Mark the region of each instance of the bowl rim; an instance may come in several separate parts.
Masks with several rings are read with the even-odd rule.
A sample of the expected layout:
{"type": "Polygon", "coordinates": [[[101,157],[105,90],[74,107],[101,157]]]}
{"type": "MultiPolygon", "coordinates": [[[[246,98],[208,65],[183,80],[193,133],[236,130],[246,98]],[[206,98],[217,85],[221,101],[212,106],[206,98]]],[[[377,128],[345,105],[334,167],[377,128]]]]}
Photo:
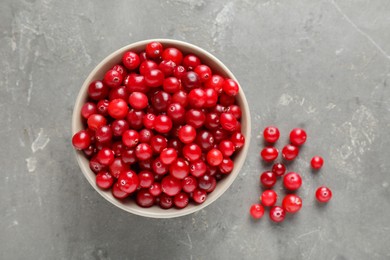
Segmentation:
{"type": "Polygon", "coordinates": [[[251,117],[248,103],[243,90],[237,79],[229,69],[217,58],[212,54],[205,50],[197,46],[187,42],[171,39],[151,39],[139,41],[129,44],[109,54],[100,62],[95,67],[89,74],[83,83],[80,89],[73,107],[72,120],[72,136],[81,129],[77,127],[81,119],[80,110],[85,98],[85,94],[90,83],[100,69],[121,53],[143,46],[153,41],[157,41],[165,45],[177,46],[178,48],[183,47],[190,49],[197,53],[201,53],[216,64],[229,78],[233,79],[238,83],[240,90],[238,95],[241,100],[242,111],[246,114],[246,128],[244,134],[246,142],[240,153],[240,159],[238,163],[235,161],[234,169],[229,175],[224,185],[219,191],[219,193],[212,198],[208,198],[204,203],[191,207],[187,207],[183,209],[172,209],[164,210],[163,214],[150,211],[149,208],[143,208],[138,206],[134,207],[130,207],[98,188],[90,173],[92,172],[87,164],[82,159],[83,155],[82,151],[78,151],[73,149],[79,166],[84,176],[95,190],[104,198],[117,207],[123,210],[136,215],[153,218],[171,218],[183,216],[199,211],[214,202],[224,194],[236,179],[246,159],[248,153],[251,136],[251,117]]]}

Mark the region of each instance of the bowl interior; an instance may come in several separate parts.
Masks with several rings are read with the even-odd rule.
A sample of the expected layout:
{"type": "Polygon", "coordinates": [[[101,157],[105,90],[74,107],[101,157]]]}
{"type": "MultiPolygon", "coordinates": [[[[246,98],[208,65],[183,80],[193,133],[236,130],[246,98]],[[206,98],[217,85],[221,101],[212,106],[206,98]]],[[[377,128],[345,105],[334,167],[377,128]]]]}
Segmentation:
{"type": "MultiPolygon", "coordinates": [[[[140,207],[132,200],[119,201],[113,197],[110,190],[102,190],[96,186],[95,179],[95,174],[89,169],[89,162],[82,152],[76,150],[76,156],[81,169],[86,178],[99,194],[116,206],[126,211],[142,216],[158,218],[171,218],[186,215],[202,209],[213,202],[225,192],[237,176],[245,160],[247,154],[250,141],[250,113],[247,101],[240,85],[240,91],[237,97],[237,102],[241,108],[242,112],[241,124],[242,126],[242,132],[245,136],[246,140],[245,146],[234,158],[234,169],[227,177],[218,182],[216,189],[208,195],[207,199],[203,204],[197,205],[189,204],[185,209],[177,209],[173,208],[165,210],[158,207],[144,208],[140,207]]],[[[237,80],[227,67],[220,61],[212,55],[204,50],[194,45],[180,41],[164,39],[154,39],[133,43],[118,50],[106,57],[90,74],[82,86],[77,98],[74,108],[72,120],[72,130],[73,134],[83,129],[83,123],[80,112],[82,106],[87,100],[87,90],[90,83],[95,80],[101,80],[104,76],[105,72],[116,64],[120,63],[122,57],[125,52],[131,50],[137,52],[144,50],[147,44],[152,41],[160,41],[165,47],[175,47],[181,50],[185,54],[193,53],[199,57],[203,63],[208,65],[213,71],[223,76],[237,80]]]]}

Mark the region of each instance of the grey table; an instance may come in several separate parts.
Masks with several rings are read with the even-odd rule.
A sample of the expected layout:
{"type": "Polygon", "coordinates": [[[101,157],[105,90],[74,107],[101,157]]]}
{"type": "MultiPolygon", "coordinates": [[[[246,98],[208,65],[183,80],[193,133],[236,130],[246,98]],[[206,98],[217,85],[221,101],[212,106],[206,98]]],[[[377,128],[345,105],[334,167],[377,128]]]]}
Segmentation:
{"type": "MultiPolygon", "coordinates": [[[[281,0],[243,1],[174,0],[160,1],[101,1],[3,0],[0,4],[0,135],[1,141],[0,210],[0,259],[334,259],[390,259],[390,181],[389,138],[390,114],[390,2],[386,0],[362,1],[321,0],[285,1],[281,0]],[[142,218],[117,209],[98,195],[81,174],[71,147],[70,119],[75,98],[83,81],[92,69],[107,55],[120,47],[139,40],[159,37],[174,38],[199,45],[219,57],[237,76],[248,98],[253,124],[249,155],[236,181],[219,200],[198,213],[175,219],[163,220],[142,218]],[[261,131],[268,124],[278,125],[283,135],[276,147],[282,148],[292,127],[302,126],[308,131],[309,139],[300,156],[289,168],[302,173],[304,184],[299,193],[305,201],[302,210],[281,224],[274,224],[266,217],[259,221],[251,221],[248,212],[249,206],[256,201],[260,192],[258,175],[267,168],[260,162],[258,154],[262,146],[261,131]],[[334,199],[327,206],[319,206],[314,199],[315,188],[324,183],[334,190],[334,199]],[[309,169],[309,159],[317,153],[324,156],[326,164],[319,174],[312,174],[309,169]]],[[[275,190],[282,193],[280,182],[275,190]]]]}

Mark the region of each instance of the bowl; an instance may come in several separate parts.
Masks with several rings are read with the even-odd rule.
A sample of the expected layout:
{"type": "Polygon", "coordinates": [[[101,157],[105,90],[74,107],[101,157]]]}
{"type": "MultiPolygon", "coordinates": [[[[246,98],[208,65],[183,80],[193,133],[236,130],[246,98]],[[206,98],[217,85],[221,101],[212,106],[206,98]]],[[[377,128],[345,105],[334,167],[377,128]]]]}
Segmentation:
{"type": "MultiPolygon", "coordinates": [[[[249,107],[241,85],[239,93],[236,97],[237,102],[242,111],[242,116],[241,120],[242,132],[246,139],[244,147],[234,156],[234,168],[232,172],[223,179],[219,181],[214,191],[210,193],[204,203],[197,205],[190,203],[186,208],[182,209],[170,208],[172,209],[163,209],[155,206],[148,208],[143,208],[137,205],[134,201],[130,200],[120,201],[113,197],[110,190],[103,190],[98,187],[95,182],[95,174],[89,167],[89,161],[84,155],[82,151],[76,151],[76,155],[77,161],[84,175],[89,182],[100,195],[117,207],[134,214],[146,217],[159,218],[170,218],[182,216],[201,210],[215,201],[229,188],[238,175],[244,163],[250,142],[250,135],[251,123],[249,107]]],[[[237,80],[233,74],[223,63],[210,53],[192,44],[180,41],[168,39],[150,39],[152,40],[139,41],[126,46],[116,51],[109,55],[93,69],[83,84],[80,90],[75,103],[72,119],[72,133],[74,134],[83,129],[83,121],[80,112],[82,106],[87,100],[87,92],[89,84],[93,81],[102,79],[106,71],[121,61],[122,55],[127,51],[131,50],[137,52],[144,50],[147,44],[152,41],[157,41],[162,43],[164,47],[175,47],[181,50],[184,55],[191,53],[196,55],[214,71],[218,73],[222,76],[237,80]]]]}

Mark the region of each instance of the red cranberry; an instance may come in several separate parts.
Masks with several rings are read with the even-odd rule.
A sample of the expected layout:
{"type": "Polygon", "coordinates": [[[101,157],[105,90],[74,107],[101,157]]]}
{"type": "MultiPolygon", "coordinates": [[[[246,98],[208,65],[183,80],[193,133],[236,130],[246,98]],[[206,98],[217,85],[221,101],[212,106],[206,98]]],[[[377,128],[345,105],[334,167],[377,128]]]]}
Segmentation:
{"type": "Polygon", "coordinates": [[[215,181],[215,178],[207,174],[204,174],[198,178],[198,187],[201,189],[206,190],[206,191],[212,187],[213,183],[213,178],[215,181]]]}
{"type": "Polygon", "coordinates": [[[135,92],[139,92],[146,93],[149,91],[149,87],[147,86],[146,85],[145,79],[143,75],[133,74],[131,74],[127,76],[127,77],[124,81],[124,83],[126,86],[128,92],[130,93],[135,92]]]}
{"type": "Polygon", "coordinates": [[[298,173],[294,172],[290,172],[286,174],[283,179],[283,183],[286,189],[293,191],[299,189],[302,184],[302,180],[300,175],[298,173]]]}
{"type": "Polygon", "coordinates": [[[141,110],[137,110],[131,109],[128,113],[126,117],[126,119],[130,126],[130,128],[139,130],[140,129],[142,128],[143,124],[143,120],[145,113],[141,110]]]}
{"type": "Polygon", "coordinates": [[[250,211],[250,215],[255,219],[259,219],[263,217],[265,211],[263,206],[260,204],[253,204],[252,206],[251,204],[250,211]]]}
{"type": "Polygon", "coordinates": [[[168,142],[166,138],[160,135],[156,135],[151,138],[150,144],[154,153],[160,154],[166,147],[167,149],[168,142]]]}
{"type": "Polygon", "coordinates": [[[85,154],[87,158],[89,158],[95,155],[96,153],[96,148],[92,145],[88,146],[87,148],[83,149],[83,153],[85,154]]]}
{"type": "MultiPolygon", "coordinates": [[[[152,171],[153,169],[152,165],[153,163],[152,158],[148,158],[150,159],[142,160],[138,161],[138,165],[141,170],[143,170],[152,171]]],[[[155,180],[156,178],[159,175],[155,175],[155,180]]]]}
{"type": "Polygon", "coordinates": [[[122,57],[122,62],[127,69],[132,70],[136,69],[139,65],[140,63],[140,59],[138,55],[134,52],[128,51],[130,52],[126,52],[122,57]]]}
{"type": "Polygon", "coordinates": [[[74,135],[72,139],[72,143],[75,148],[76,149],[80,150],[85,149],[89,147],[91,143],[91,138],[87,131],[83,130],[81,130],[75,134],[74,135]]]}
{"type": "Polygon", "coordinates": [[[168,175],[163,178],[161,182],[162,191],[166,194],[170,196],[174,196],[180,192],[182,188],[182,185],[180,180],[172,176],[168,175]]]}
{"type": "Polygon", "coordinates": [[[237,95],[239,91],[239,87],[237,82],[231,79],[227,79],[224,81],[223,88],[224,93],[225,93],[230,96],[235,96],[237,95]]]}
{"type": "Polygon", "coordinates": [[[153,206],[155,202],[155,198],[153,196],[149,191],[148,189],[142,189],[138,191],[136,197],[136,203],[140,206],[144,208],[147,208],[153,206]]]}
{"type": "Polygon", "coordinates": [[[154,176],[152,172],[148,171],[141,171],[138,175],[139,180],[139,184],[141,188],[148,188],[153,184],[154,180],[154,176]]]}
{"type": "Polygon", "coordinates": [[[111,70],[107,71],[104,77],[103,82],[108,86],[114,88],[114,87],[118,87],[121,85],[123,78],[122,74],[115,70],[111,70]]]}
{"type": "Polygon", "coordinates": [[[109,88],[105,85],[104,85],[102,81],[97,80],[92,82],[91,82],[88,88],[88,94],[90,98],[94,100],[98,100],[105,99],[107,96],[109,92],[109,88]]]}
{"type": "Polygon", "coordinates": [[[261,203],[265,206],[274,206],[276,204],[277,200],[277,193],[275,191],[271,190],[265,190],[262,194],[260,200],[261,198],[261,203]]]}
{"type": "Polygon", "coordinates": [[[226,140],[229,136],[229,132],[225,130],[221,127],[222,128],[218,128],[211,131],[214,137],[216,145],[217,144],[219,144],[222,140],[226,140]]]}
{"type": "Polygon", "coordinates": [[[169,171],[171,175],[177,179],[182,179],[186,177],[189,173],[189,166],[187,162],[184,159],[180,158],[176,158],[178,159],[173,162],[172,162],[169,168],[169,171]]]}
{"type": "Polygon", "coordinates": [[[288,144],[282,150],[282,155],[284,159],[289,161],[292,160],[293,160],[298,156],[299,152],[299,148],[297,146],[288,144]]]}
{"type": "Polygon", "coordinates": [[[193,70],[198,66],[202,63],[201,62],[200,59],[196,56],[192,54],[188,54],[190,55],[186,55],[183,60],[183,67],[187,70],[193,70]]]}
{"type": "Polygon", "coordinates": [[[202,64],[203,65],[199,65],[194,69],[194,73],[195,72],[199,75],[201,83],[202,82],[204,82],[211,78],[212,74],[211,68],[207,66],[202,64]]]}
{"type": "Polygon", "coordinates": [[[104,165],[98,162],[100,161],[97,160],[97,156],[93,157],[92,158],[89,162],[89,166],[92,171],[97,174],[98,172],[103,171],[107,169],[107,166],[104,165]]]}
{"type": "Polygon", "coordinates": [[[263,132],[264,140],[269,143],[274,143],[279,139],[280,133],[278,128],[273,126],[269,126],[265,128],[263,132]]]}
{"type": "Polygon", "coordinates": [[[112,70],[116,70],[117,71],[123,76],[127,74],[126,71],[126,69],[121,65],[117,64],[113,66],[112,70]]]}
{"type": "Polygon", "coordinates": [[[183,144],[178,138],[171,138],[168,142],[168,147],[171,148],[175,149],[179,156],[179,154],[180,154],[182,150],[183,144]]]}
{"type": "Polygon", "coordinates": [[[229,158],[224,158],[219,166],[219,169],[222,174],[227,174],[231,173],[234,167],[234,162],[229,158]]]}
{"type": "Polygon", "coordinates": [[[170,104],[171,104],[171,98],[170,94],[169,94],[164,91],[158,91],[154,93],[151,98],[151,103],[154,109],[155,109],[159,112],[165,112],[170,104]]]}
{"type": "Polygon", "coordinates": [[[128,100],[129,94],[129,92],[125,86],[119,86],[121,87],[114,88],[110,90],[108,99],[111,101],[115,99],[119,99],[128,100]]]}
{"type": "Polygon", "coordinates": [[[153,59],[157,58],[161,56],[163,51],[163,47],[161,43],[157,42],[152,42],[148,44],[147,45],[145,51],[148,57],[149,57],[153,59]]]}
{"type": "MultiPolygon", "coordinates": [[[[235,98],[234,96],[230,96],[224,93],[222,93],[219,98],[219,102],[221,106],[227,107],[234,104],[235,102],[235,98]]],[[[226,109],[227,111],[227,108],[226,109]]]]}
{"type": "Polygon", "coordinates": [[[162,71],[158,69],[154,69],[148,71],[144,74],[145,80],[146,85],[150,87],[158,87],[162,85],[164,80],[164,75],[162,71]]]}
{"type": "Polygon", "coordinates": [[[283,209],[287,212],[291,213],[295,213],[299,211],[301,209],[302,205],[302,199],[297,195],[293,194],[289,194],[284,197],[282,204],[283,209]]]}
{"type": "Polygon", "coordinates": [[[201,204],[202,203],[206,200],[207,196],[207,195],[206,191],[199,189],[195,189],[193,193],[192,198],[197,204],[201,204]]]}
{"type": "Polygon", "coordinates": [[[119,175],[118,180],[119,188],[123,191],[130,194],[136,190],[139,184],[139,179],[137,175],[134,171],[129,170],[123,172],[119,175]]]}
{"type": "Polygon", "coordinates": [[[109,101],[104,99],[105,100],[100,100],[97,104],[97,112],[102,115],[105,116],[106,116],[108,115],[108,111],[109,101]]]}
{"type": "Polygon", "coordinates": [[[277,164],[274,164],[272,168],[272,172],[274,172],[277,176],[281,176],[285,174],[286,170],[286,168],[284,164],[280,163],[275,163],[277,164]]]}
{"type": "Polygon", "coordinates": [[[235,146],[234,146],[233,142],[232,142],[228,140],[224,140],[220,142],[218,147],[221,152],[222,153],[224,157],[228,157],[232,156],[235,150],[235,146]]]}
{"type": "Polygon", "coordinates": [[[194,127],[190,125],[184,125],[184,126],[180,128],[178,135],[179,139],[184,143],[187,144],[191,143],[195,140],[196,136],[196,131],[194,127]]]}
{"type": "Polygon", "coordinates": [[[100,164],[108,166],[109,165],[114,161],[114,153],[111,149],[107,148],[102,148],[98,153],[96,158],[97,160],[100,164]]]}
{"type": "Polygon", "coordinates": [[[196,140],[196,142],[200,147],[203,151],[208,151],[213,148],[214,144],[214,138],[212,134],[208,131],[204,130],[201,130],[198,134],[196,140]]]}
{"type": "Polygon", "coordinates": [[[199,128],[204,125],[206,118],[206,116],[204,112],[200,110],[196,109],[191,109],[186,112],[185,116],[187,124],[191,125],[196,128],[199,128]]]}
{"type": "Polygon", "coordinates": [[[277,179],[276,174],[270,171],[266,171],[262,173],[260,177],[260,181],[264,187],[268,188],[272,188],[276,183],[277,179]]]}
{"type": "Polygon", "coordinates": [[[89,128],[96,131],[98,128],[104,125],[106,125],[107,121],[105,117],[99,114],[93,114],[90,116],[89,117],[87,121],[87,124],[89,128]]]}
{"type": "Polygon", "coordinates": [[[322,157],[318,156],[314,156],[311,160],[311,167],[316,170],[319,170],[323,165],[324,161],[322,157]]]}
{"type": "Polygon", "coordinates": [[[209,88],[204,90],[206,98],[206,101],[204,105],[205,108],[210,108],[215,107],[218,101],[218,95],[216,91],[213,89],[209,88]]]}
{"type": "Polygon", "coordinates": [[[144,143],[150,143],[152,138],[154,135],[152,131],[148,129],[144,129],[146,128],[142,129],[139,133],[139,142],[144,143]]]}
{"type": "Polygon", "coordinates": [[[192,176],[198,177],[202,176],[206,173],[207,169],[207,167],[205,163],[202,159],[199,159],[192,162],[191,161],[190,168],[190,172],[192,176]]]}
{"type": "Polygon", "coordinates": [[[290,133],[290,142],[294,145],[299,146],[305,143],[306,139],[307,139],[307,135],[305,131],[306,130],[304,130],[300,128],[294,128],[290,133]]]}
{"type": "Polygon", "coordinates": [[[161,184],[159,183],[153,183],[149,188],[149,190],[150,194],[151,194],[156,197],[160,195],[162,191],[161,186],[161,184]]]}
{"type": "Polygon", "coordinates": [[[156,117],[154,114],[148,113],[149,114],[144,115],[143,120],[143,124],[145,127],[145,128],[149,129],[153,129],[154,127],[155,116],[156,117]]]}
{"type": "Polygon", "coordinates": [[[133,130],[127,130],[123,133],[122,138],[122,140],[123,144],[130,148],[135,147],[139,142],[139,134],[137,131],[133,130]]]}
{"type": "MultiPolygon", "coordinates": [[[[144,60],[140,65],[139,70],[140,74],[144,76],[152,70],[158,69],[158,66],[156,62],[149,60],[144,60]]],[[[146,81],[145,82],[146,84],[146,81]]]]}
{"type": "Polygon", "coordinates": [[[219,75],[212,75],[212,77],[204,83],[206,88],[210,88],[214,89],[219,95],[221,93],[223,88],[224,82],[225,81],[224,78],[219,75]]]}
{"type": "Polygon", "coordinates": [[[191,90],[188,95],[188,101],[190,106],[194,108],[202,108],[206,102],[206,98],[207,98],[204,90],[200,88],[195,88],[191,90]]]}
{"type": "Polygon", "coordinates": [[[198,145],[194,144],[188,144],[183,147],[183,156],[189,161],[193,161],[198,160],[201,156],[202,152],[200,147],[198,145]]]}
{"type": "Polygon", "coordinates": [[[177,103],[185,107],[188,105],[188,96],[186,92],[184,91],[179,91],[172,95],[172,101],[173,103],[177,103]]]}
{"type": "Polygon", "coordinates": [[[271,208],[269,215],[271,220],[277,223],[282,222],[285,218],[285,211],[282,207],[278,206],[275,206],[271,208]]]}
{"type": "Polygon", "coordinates": [[[212,130],[218,128],[220,122],[220,118],[218,114],[216,113],[209,113],[207,114],[206,115],[205,122],[204,124],[207,129],[212,130]]]}
{"type": "Polygon", "coordinates": [[[168,93],[175,93],[179,91],[181,87],[181,84],[179,80],[175,77],[168,77],[170,78],[165,78],[163,84],[163,90],[168,93]]]}
{"type": "Polygon", "coordinates": [[[97,113],[97,107],[95,103],[89,102],[87,102],[82,106],[81,111],[81,116],[86,119],[88,119],[89,116],[97,113]]]}
{"type": "Polygon", "coordinates": [[[278,149],[277,149],[274,147],[265,147],[261,152],[261,156],[265,162],[271,162],[275,160],[278,156],[278,149]]]}
{"type": "Polygon", "coordinates": [[[181,79],[186,75],[187,71],[183,66],[176,66],[174,69],[173,73],[174,75],[177,79],[181,79]]]}
{"type": "Polygon", "coordinates": [[[167,77],[173,75],[176,64],[172,61],[168,60],[164,60],[159,64],[158,68],[164,73],[165,77],[167,77]]]}
{"type": "Polygon", "coordinates": [[[136,162],[137,162],[137,156],[135,154],[135,149],[125,149],[122,153],[121,158],[124,163],[133,164],[136,162]]]}
{"type": "Polygon", "coordinates": [[[172,207],[173,205],[173,201],[172,197],[169,196],[163,193],[162,192],[159,198],[159,204],[162,209],[168,209],[172,207]]]}
{"type": "Polygon", "coordinates": [[[198,185],[197,180],[194,176],[186,176],[182,181],[182,187],[183,191],[188,192],[186,193],[190,193],[192,192],[196,189],[198,185]]]}
{"type": "Polygon", "coordinates": [[[111,187],[112,186],[114,182],[114,178],[106,171],[101,171],[103,172],[99,172],[96,176],[96,184],[99,188],[103,189],[107,189],[111,187]]]}
{"type": "Polygon", "coordinates": [[[220,117],[221,126],[226,130],[229,131],[234,131],[236,128],[237,124],[237,120],[232,114],[228,113],[222,113],[220,117]]]}
{"type": "Polygon", "coordinates": [[[111,101],[110,102],[108,108],[108,114],[112,117],[116,119],[121,119],[125,118],[128,112],[128,107],[126,101],[122,99],[115,99],[111,101]]]}
{"type": "Polygon", "coordinates": [[[242,115],[242,113],[240,107],[237,105],[231,105],[227,108],[226,112],[233,114],[233,115],[236,119],[240,119],[242,115]]]}
{"type": "Polygon", "coordinates": [[[121,172],[129,170],[129,166],[124,161],[119,158],[115,158],[113,162],[109,166],[109,171],[113,177],[118,178],[121,172]]]}
{"type": "Polygon", "coordinates": [[[183,60],[183,56],[180,50],[176,49],[178,48],[167,48],[163,51],[162,56],[163,60],[170,60],[174,62],[174,63],[178,65],[181,64],[182,60],[183,60]]]}
{"type": "Polygon", "coordinates": [[[320,202],[326,203],[327,202],[332,198],[332,192],[329,188],[325,186],[320,186],[316,191],[316,199],[320,202]]]}
{"type": "Polygon", "coordinates": [[[169,167],[168,165],[163,164],[160,158],[158,156],[152,163],[152,168],[154,173],[158,175],[166,175],[164,174],[168,173],[169,167]]]}
{"type": "Polygon", "coordinates": [[[177,153],[175,149],[173,148],[165,148],[160,154],[160,158],[162,162],[163,163],[167,165],[171,164],[173,162],[177,159],[177,153]]]}
{"type": "Polygon", "coordinates": [[[115,158],[116,157],[120,157],[122,152],[122,150],[124,150],[125,149],[123,143],[121,142],[116,142],[112,144],[111,149],[113,150],[115,158]]]}
{"type": "Polygon", "coordinates": [[[111,141],[113,133],[112,132],[111,128],[108,126],[102,126],[98,128],[95,133],[95,137],[98,142],[107,142],[111,141]]]}
{"type": "Polygon", "coordinates": [[[133,92],[129,97],[129,103],[133,108],[141,110],[142,109],[146,108],[148,105],[148,100],[147,96],[143,93],[139,92],[133,92]]]}
{"type": "Polygon", "coordinates": [[[153,151],[150,145],[145,143],[141,143],[136,147],[135,152],[136,157],[140,160],[147,160],[151,158],[153,154],[153,151]]]}
{"type": "Polygon", "coordinates": [[[189,201],[189,197],[187,193],[180,192],[174,196],[173,202],[175,206],[175,207],[180,208],[178,209],[184,208],[188,205],[189,201]]]}
{"type": "Polygon", "coordinates": [[[113,186],[111,192],[112,190],[112,195],[117,199],[123,199],[129,196],[129,193],[125,192],[120,189],[120,186],[119,182],[116,182],[113,186]]]}
{"type": "Polygon", "coordinates": [[[172,128],[172,121],[168,116],[164,115],[160,115],[158,116],[157,116],[154,122],[154,128],[157,132],[162,133],[168,133],[172,128]]]}
{"type": "Polygon", "coordinates": [[[226,112],[227,108],[226,110],[226,107],[220,104],[217,104],[215,107],[210,110],[210,112],[215,113],[220,116],[222,113],[226,112]]]}
{"type": "Polygon", "coordinates": [[[221,164],[223,160],[223,156],[220,150],[213,148],[207,153],[207,157],[206,157],[208,164],[213,166],[217,166],[221,164]]]}
{"type": "Polygon", "coordinates": [[[178,123],[183,123],[184,121],[186,112],[183,106],[177,103],[171,103],[168,108],[167,111],[167,115],[171,118],[173,122],[178,123]]]}
{"type": "Polygon", "coordinates": [[[210,193],[214,191],[216,187],[217,183],[216,177],[211,177],[211,186],[205,191],[208,193],[210,193]]]}
{"type": "Polygon", "coordinates": [[[187,89],[189,90],[192,89],[199,87],[201,84],[200,79],[197,73],[196,73],[192,71],[189,71],[185,73],[181,78],[182,85],[187,89]]]}
{"type": "Polygon", "coordinates": [[[143,51],[139,53],[140,63],[144,62],[145,61],[150,59],[148,58],[147,55],[145,51],[143,51]]]}

